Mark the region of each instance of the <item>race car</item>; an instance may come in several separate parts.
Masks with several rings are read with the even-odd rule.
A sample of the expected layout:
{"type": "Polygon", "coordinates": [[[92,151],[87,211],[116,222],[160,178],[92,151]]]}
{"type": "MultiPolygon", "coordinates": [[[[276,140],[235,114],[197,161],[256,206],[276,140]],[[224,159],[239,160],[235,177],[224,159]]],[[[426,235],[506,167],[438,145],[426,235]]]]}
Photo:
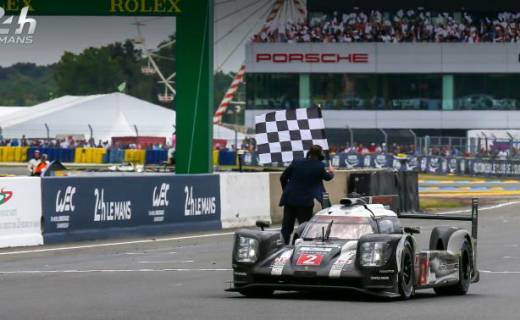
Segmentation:
{"type": "Polygon", "coordinates": [[[275,290],[296,291],[343,289],[360,291],[382,297],[410,299],[418,289],[433,288],[437,294],[452,294],[463,295],[467,293],[471,283],[480,281],[477,264],[478,199],[474,199],[471,216],[458,216],[418,214],[397,214],[376,201],[377,197],[343,198],[339,205],[333,205],[318,212],[309,222],[301,224],[294,233],[290,245],[285,245],[278,231],[266,231],[267,222],[256,222],[262,230],[240,230],[235,233],[232,257],[233,276],[232,287],[226,291],[238,292],[248,297],[269,297],[275,290]],[[401,220],[406,218],[417,219],[435,219],[469,221],[473,224],[471,232],[457,227],[435,227],[432,231],[428,250],[419,250],[415,236],[421,229],[401,226],[401,220]]]}

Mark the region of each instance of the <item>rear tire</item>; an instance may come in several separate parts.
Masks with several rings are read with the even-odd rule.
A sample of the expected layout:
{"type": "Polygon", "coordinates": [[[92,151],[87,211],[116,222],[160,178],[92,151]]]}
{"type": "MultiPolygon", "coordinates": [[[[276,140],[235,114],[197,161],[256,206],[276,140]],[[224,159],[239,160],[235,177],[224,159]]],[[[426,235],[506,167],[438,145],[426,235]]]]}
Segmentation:
{"type": "Polygon", "coordinates": [[[467,240],[465,240],[462,247],[461,252],[461,260],[459,268],[459,282],[453,285],[433,288],[437,295],[464,295],[468,292],[471,282],[472,271],[471,262],[471,249],[470,245],[467,240]]]}
{"type": "Polygon", "coordinates": [[[266,288],[258,288],[252,289],[243,289],[238,292],[248,298],[267,298],[272,296],[274,292],[274,290],[266,288]]]}
{"type": "Polygon", "coordinates": [[[413,250],[411,245],[408,241],[404,247],[401,258],[401,270],[398,277],[399,281],[399,294],[401,295],[401,299],[406,300],[411,298],[414,294],[415,279],[414,266],[414,259],[413,250]]]}

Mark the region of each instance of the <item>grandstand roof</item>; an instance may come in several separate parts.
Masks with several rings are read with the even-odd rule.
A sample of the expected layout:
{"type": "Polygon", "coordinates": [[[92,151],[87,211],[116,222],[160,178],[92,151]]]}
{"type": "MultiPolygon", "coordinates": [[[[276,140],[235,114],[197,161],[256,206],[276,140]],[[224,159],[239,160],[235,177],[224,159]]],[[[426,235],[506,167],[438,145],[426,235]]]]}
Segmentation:
{"type": "MultiPolygon", "coordinates": [[[[0,107],[0,126],[4,138],[21,138],[23,134],[28,138],[47,138],[46,124],[49,129],[49,137],[54,138],[58,135],[65,135],[90,137],[89,124],[92,128],[95,140],[109,140],[113,136],[131,136],[136,135],[136,127],[139,136],[158,136],[171,138],[175,131],[176,112],[174,111],[122,93],[107,94],[86,96],[65,96],[42,103],[32,107],[0,107]]],[[[224,139],[234,141],[235,135],[234,131],[220,126],[214,126],[215,138],[224,139]]],[[[243,134],[239,134],[238,139],[243,140],[243,134]]]]}

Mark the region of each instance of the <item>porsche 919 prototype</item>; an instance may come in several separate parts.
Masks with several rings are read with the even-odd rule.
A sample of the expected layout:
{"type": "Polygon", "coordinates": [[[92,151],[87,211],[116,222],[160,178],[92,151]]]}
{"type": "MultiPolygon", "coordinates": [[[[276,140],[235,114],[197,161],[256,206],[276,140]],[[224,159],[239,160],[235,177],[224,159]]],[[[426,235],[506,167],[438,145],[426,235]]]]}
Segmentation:
{"type": "Polygon", "coordinates": [[[233,274],[232,287],[226,291],[237,292],[249,297],[270,296],[275,290],[290,291],[328,290],[339,289],[355,290],[383,297],[410,299],[418,289],[433,288],[437,294],[453,294],[462,295],[467,293],[471,283],[479,281],[477,260],[478,199],[474,199],[471,216],[445,216],[421,214],[398,214],[385,208],[383,204],[370,203],[372,198],[344,198],[339,204],[319,211],[309,222],[301,224],[295,232],[290,245],[285,245],[278,231],[263,231],[267,224],[262,222],[256,224],[263,230],[240,230],[235,233],[232,258],[233,274]],[[432,231],[428,250],[419,250],[414,234],[419,233],[419,228],[401,226],[403,218],[472,221],[472,232],[456,227],[435,227],[432,231]]]}

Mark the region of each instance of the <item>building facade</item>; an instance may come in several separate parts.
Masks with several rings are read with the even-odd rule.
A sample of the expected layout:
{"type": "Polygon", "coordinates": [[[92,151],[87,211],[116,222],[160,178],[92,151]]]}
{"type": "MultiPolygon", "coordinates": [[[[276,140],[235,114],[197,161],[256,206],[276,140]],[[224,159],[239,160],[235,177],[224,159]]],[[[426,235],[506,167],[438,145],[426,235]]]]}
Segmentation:
{"type": "MultiPolygon", "coordinates": [[[[507,130],[520,128],[520,43],[515,41],[499,42],[495,38],[486,42],[474,43],[450,41],[443,42],[415,41],[405,41],[398,43],[371,42],[329,43],[316,41],[302,42],[289,41],[283,42],[259,41],[246,44],[247,75],[246,80],[246,110],[245,121],[247,126],[254,126],[254,116],[272,110],[317,106],[322,108],[326,124],[337,144],[342,142],[349,129],[361,132],[377,132],[381,129],[391,132],[413,130],[416,135],[451,136],[465,136],[467,130],[490,129],[507,130]]],[[[374,139],[375,134],[368,134],[366,140],[374,139]]],[[[464,20],[465,15],[459,13],[458,18],[464,20]]]]}

